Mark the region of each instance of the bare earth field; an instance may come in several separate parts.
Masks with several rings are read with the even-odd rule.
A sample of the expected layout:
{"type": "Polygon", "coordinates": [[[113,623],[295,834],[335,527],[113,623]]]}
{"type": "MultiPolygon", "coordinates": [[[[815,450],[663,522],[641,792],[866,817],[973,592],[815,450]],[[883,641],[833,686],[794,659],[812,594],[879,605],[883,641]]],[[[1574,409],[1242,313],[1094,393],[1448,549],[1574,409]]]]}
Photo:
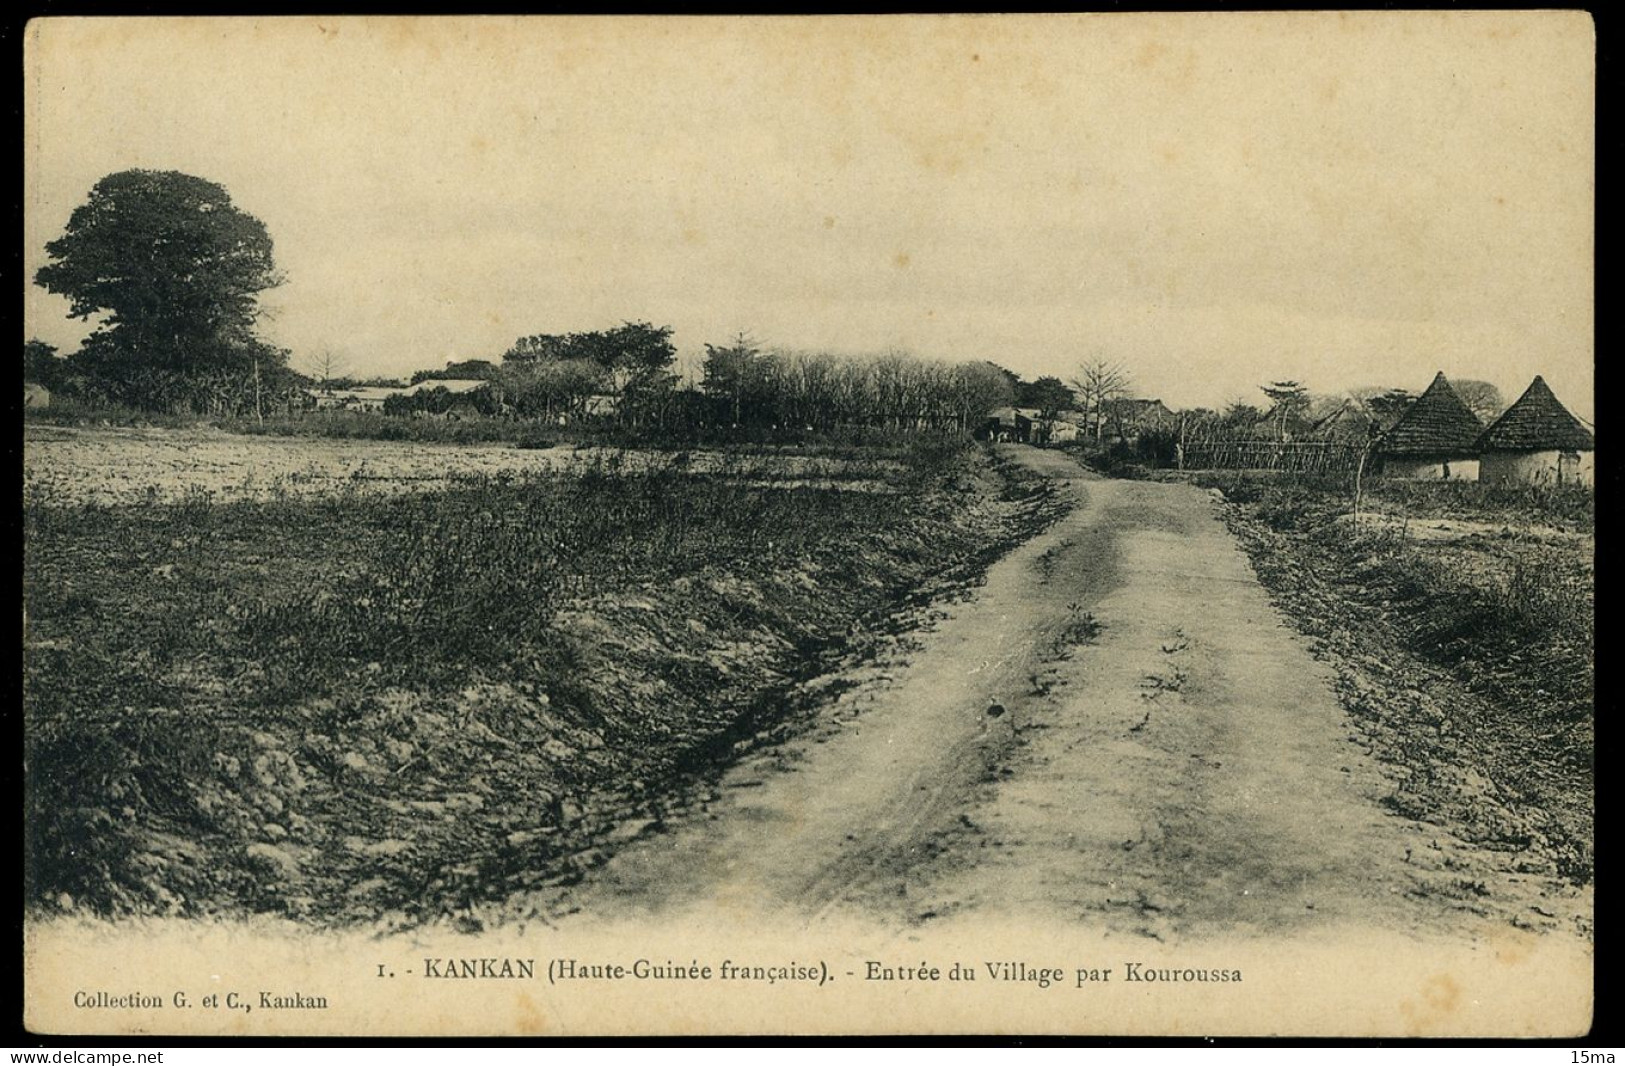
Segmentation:
{"type": "MultiPolygon", "coordinates": [[[[472,478],[508,478],[541,473],[574,473],[613,461],[616,474],[670,464],[670,456],[613,449],[561,446],[531,450],[504,444],[455,444],[240,435],[212,429],[99,428],[29,425],[24,430],[24,496],[55,505],[172,502],[192,497],[216,501],[429,491],[472,478]]],[[[685,469],[788,484],[840,485],[847,488],[878,488],[871,478],[853,479],[849,462],[833,457],[761,456],[699,452],[684,455],[685,469]]]]}
{"type": "Polygon", "coordinates": [[[1515,795],[1463,761],[1438,712],[1349,714],[1374,675],[1354,676],[1282,613],[1316,614],[1278,587],[1272,604],[1213,494],[1190,485],[1099,479],[1061,453],[1012,446],[916,477],[905,496],[831,492],[820,481],[889,481],[892,466],[713,457],[642,479],[638,457],[592,461],[590,478],[563,452],[41,428],[27,433],[31,706],[50,712],[48,786],[69,797],[95,780],[108,794],[40,807],[35,817],[69,819],[41,853],[62,883],[36,887],[36,901],[65,912],[224,915],[271,911],[307,921],[395,928],[452,918],[464,929],[625,921],[699,912],[803,921],[855,917],[911,927],[968,919],[1072,922],[1110,936],[1164,940],[1357,928],[1456,937],[1509,926],[1589,938],[1589,820],[1566,816],[1588,800],[1567,778],[1515,795]],[[1486,832],[1475,794],[1540,832],[1486,832]],[[185,775],[154,772],[166,744],[188,747],[185,775]],[[365,478],[388,489],[365,510],[346,485],[365,478]],[[88,866],[63,840],[111,841],[88,866]],[[1467,783],[1442,803],[1418,776],[1467,783]],[[570,476],[507,485],[540,469],[570,476]],[[565,521],[604,510],[600,527],[565,521]],[[468,471],[502,482],[468,489],[468,471]],[[445,490],[405,501],[398,488],[445,490]],[[76,706],[108,716],[76,722],[76,706]],[[1432,736],[1421,759],[1410,738],[1432,736]]]}
{"type": "MultiPolygon", "coordinates": [[[[1053,514],[1044,480],[971,451],[866,457],[852,464],[800,456],[663,457],[614,453],[551,472],[468,478],[493,452],[425,447],[317,449],[343,465],[364,459],[385,485],[426,487],[399,474],[432,470],[433,491],[356,491],[314,478],[295,491],[251,492],[213,465],[187,466],[192,451],[226,453],[262,472],[280,443],[112,434],[100,442],[114,470],[164,471],[168,493],[135,493],[110,473],[95,479],[66,463],[93,504],[49,492],[25,494],[25,582],[31,897],[52,911],[70,914],[212,916],[277,913],[316,923],[404,925],[434,920],[529,885],[576,880],[618,842],[660,827],[676,783],[711,771],[760,731],[787,729],[819,695],[800,683],[895,628],[897,611],[965,582],[1053,514]],[[847,491],[880,482],[892,492],[847,491]]],[[[59,452],[45,446],[29,457],[40,478],[56,477],[59,452]]],[[[95,460],[95,437],[76,438],[67,456],[95,460]]]]}

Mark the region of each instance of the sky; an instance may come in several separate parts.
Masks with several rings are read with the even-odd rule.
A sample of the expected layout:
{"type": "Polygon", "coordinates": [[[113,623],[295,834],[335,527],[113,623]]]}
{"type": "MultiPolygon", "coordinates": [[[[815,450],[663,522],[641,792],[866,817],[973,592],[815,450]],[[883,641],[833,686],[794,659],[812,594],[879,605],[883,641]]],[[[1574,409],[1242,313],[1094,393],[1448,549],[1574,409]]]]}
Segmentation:
{"type": "Polygon", "coordinates": [[[1372,13],[854,17],[850,18],[48,19],[30,23],[25,94],[25,332],[72,351],[91,328],[29,280],[97,179],[124,169],[178,170],[216,181],[268,227],[286,283],[265,295],[262,333],[306,368],[328,351],[353,375],[401,375],[461,358],[496,358],[520,335],[607,328],[631,320],[671,326],[685,366],[742,332],[767,347],[993,360],[1023,375],[1072,377],[1087,360],[1120,362],[1141,394],[1181,407],[1261,400],[1260,383],[1293,378],[1322,393],[1373,385],[1423,389],[1435,373],[1493,381],[1511,401],[1539,373],[1582,418],[1593,413],[1594,32],[1584,13],[1372,13]]]}

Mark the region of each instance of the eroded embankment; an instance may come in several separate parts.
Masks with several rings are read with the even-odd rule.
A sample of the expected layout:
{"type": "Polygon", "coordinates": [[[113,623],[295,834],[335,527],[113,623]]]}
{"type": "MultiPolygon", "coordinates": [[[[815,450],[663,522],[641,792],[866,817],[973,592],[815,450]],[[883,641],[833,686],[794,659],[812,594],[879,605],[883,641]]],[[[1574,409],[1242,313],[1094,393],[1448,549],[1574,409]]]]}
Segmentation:
{"type": "Polygon", "coordinates": [[[26,516],[29,899],[47,910],[195,915],[276,912],[319,923],[413,924],[521,889],[576,878],[618,842],[658,826],[670,799],[775,727],[793,728],[803,681],[834,656],[855,654],[905,604],[966,582],[1054,515],[1046,483],[975,452],[917,463],[897,494],[717,484],[717,479],[615,477],[491,484],[402,498],[30,509],[26,516]]]}

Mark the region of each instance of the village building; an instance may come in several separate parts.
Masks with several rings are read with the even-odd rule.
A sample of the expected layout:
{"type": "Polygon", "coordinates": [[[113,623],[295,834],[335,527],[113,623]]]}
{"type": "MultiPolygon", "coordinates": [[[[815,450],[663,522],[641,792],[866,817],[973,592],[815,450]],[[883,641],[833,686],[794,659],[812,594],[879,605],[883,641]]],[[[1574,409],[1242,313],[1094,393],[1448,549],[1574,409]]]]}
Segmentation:
{"type": "Polygon", "coordinates": [[[1541,485],[1594,484],[1594,433],[1563,406],[1540,376],[1536,376],[1523,395],[1484,431],[1476,443],[1481,454],[1479,480],[1490,485],[1523,484],[1541,485]]]}
{"type": "Polygon", "coordinates": [[[562,427],[581,420],[598,420],[614,418],[621,410],[620,398],[612,394],[602,393],[596,393],[578,397],[572,405],[567,406],[548,416],[562,427]]]}
{"type": "Polygon", "coordinates": [[[1082,413],[1071,411],[1059,411],[1051,418],[1038,408],[999,407],[992,410],[982,424],[973,431],[973,437],[979,440],[999,442],[1015,442],[1041,445],[1077,441],[1085,432],[1082,413]]]}
{"type": "Polygon", "coordinates": [[[1477,441],[1484,429],[1483,424],[1451,388],[1444,374],[1439,372],[1428,387],[1409,407],[1378,444],[1384,475],[1397,478],[1449,480],[1476,480],[1479,470],[1477,441]]]}
{"type": "Polygon", "coordinates": [[[1056,417],[1047,420],[1048,440],[1052,443],[1062,443],[1078,441],[1085,433],[1085,417],[1082,412],[1066,410],[1057,413],[1056,417]]]}
{"type": "Polygon", "coordinates": [[[316,393],[314,398],[317,409],[343,409],[365,411],[382,411],[385,401],[404,392],[404,387],[378,386],[359,386],[350,388],[333,389],[316,393]]]}
{"type": "Polygon", "coordinates": [[[619,398],[612,394],[595,393],[587,396],[582,402],[581,409],[583,414],[589,417],[602,418],[615,416],[618,412],[620,407],[619,398]]]}
{"type": "Polygon", "coordinates": [[[1025,411],[1012,407],[1000,407],[992,410],[982,425],[973,434],[976,439],[998,442],[1031,442],[1033,423],[1031,415],[1036,415],[1036,411],[1025,411]]]}
{"type": "Polygon", "coordinates": [[[1159,399],[1123,398],[1108,401],[1105,406],[1108,423],[1119,438],[1131,439],[1146,431],[1171,429],[1178,425],[1178,415],[1159,399]]]}
{"type": "Polygon", "coordinates": [[[1037,408],[1017,408],[1017,417],[1025,424],[1025,440],[1029,443],[1040,445],[1076,440],[1079,436],[1077,425],[1061,417],[1059,412],[1052,416],[1037,408]]]}
{"type": "Polygon", "coordinates": [[[51,396],[49,389],[42,385],[24,381],[24,397],[23,404],[24,408],[33,408],[40,409],[49,407],[51,396]]]}
{"type": "Polygon", "coordinates": [[[319,409],[337,408],[364,411],[383,411],[385,403],[393,397],[410,397],[442,387],[451,395],[466,395],[482,388],[490,387],[492,382],[482,379],[426,379],[413,385],[405,386],[360,386],[322,391],[314,395],[315,406],[319,409]]]}

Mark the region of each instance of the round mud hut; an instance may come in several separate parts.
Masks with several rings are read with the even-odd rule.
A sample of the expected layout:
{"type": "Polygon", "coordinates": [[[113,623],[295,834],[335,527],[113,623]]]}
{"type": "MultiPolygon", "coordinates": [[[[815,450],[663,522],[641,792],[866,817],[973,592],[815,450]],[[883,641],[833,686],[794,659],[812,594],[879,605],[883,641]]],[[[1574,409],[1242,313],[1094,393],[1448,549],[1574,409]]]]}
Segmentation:
{"type": "Polygon", "coordinates": [[[1524,394],[1483,432],[1477,443],[1481,454],[1480,481],[1494,485],[1594,485],[1594,434],[1561,404],[1541,377],[1537,375],[1524,394]]]}
{"type": "Polygon", "coordinates": [[[1428,387],[1409,407],[1382,439],[1378,448],[1384,475],[1397,478],[1440,480],[1476,480],[1479,472],[1477,442],[1484,429],[1484,425],[1451,388],[1443,373],[1439,372],[1428,387]]]}

